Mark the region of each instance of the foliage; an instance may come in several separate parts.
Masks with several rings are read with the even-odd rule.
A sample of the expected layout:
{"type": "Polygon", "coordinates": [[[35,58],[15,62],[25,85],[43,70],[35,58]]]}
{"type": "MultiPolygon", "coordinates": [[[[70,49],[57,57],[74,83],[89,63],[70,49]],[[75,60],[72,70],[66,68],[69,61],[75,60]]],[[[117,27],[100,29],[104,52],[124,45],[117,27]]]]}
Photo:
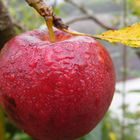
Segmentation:
{"type": "Polygon", "coordinates": [[[131,10],[134,15],[139,16],[140,16],[140,1],[138,0],[128,0],[128,2],[129,2],[131,6],[131,10]]]}
{"type": "Polygon", "coordinates": [[[133,25],[132,25],[128,27],[120,29],[121,30],[113,30],[107,31],[99,35],[97,35],[95,36],[101,39],[106,40],[112,43],[120,42],[121,43],[125,45],[131,46],[134,47],[140,47],[140,23],[138,23],[133,25]]]}
{"type": "Polygon", "coordinates": [[[6,136],[5,140],[32,140],[27,134],[23,133],[24,132],[20,130],[15,126],[11,123],[11,120],[10,122],[6,115],[5,114],[5,133],[6,131],[5,138],[6,136]]]}

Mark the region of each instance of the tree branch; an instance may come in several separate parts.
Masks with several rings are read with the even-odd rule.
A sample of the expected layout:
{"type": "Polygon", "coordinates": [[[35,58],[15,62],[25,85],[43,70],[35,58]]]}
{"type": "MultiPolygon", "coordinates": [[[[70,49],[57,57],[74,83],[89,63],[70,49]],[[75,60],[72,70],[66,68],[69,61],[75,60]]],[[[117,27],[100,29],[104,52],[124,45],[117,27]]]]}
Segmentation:
{"type": "Polygon", "coordinates": [[[7,41],[16,34],[14,28],[12,21],[12,20],[6,7],[3,3],[2,0],[0,0],[0,49],[2,48],[6,41],[7,41]]]}
{"type": "Polygon", "coordinates": [[[86,16],[82,16],[80,17],[74,18],[66,22],[67,25],[73,24],[73,23],[84,20],[88,20],[88,19],[92,20],[91,17],[86,16]]]}
{"type": "Polygon", "coordinates": [[[67,25],[63,23],[62,19],[57,16],[53,13],[53,11],[52,7],[48,6],[44,1],[45,0],[26,0],[27,3],[32,7],[37,10],[38,13],[43,17],[44,17],[45,21],[47,22],[49,18],[53,18],[53,25],[57,28],[62,30],[63,29],[68,29],[68,26],[67,25]]]}
{"type": "Polygon", "coordinates": [[[104,28],[108,30],[113,30],[116,28],[110,27],[107,25],[106,25],[97,18],[96,17],[93,12],[94,11],[90,10],[82,5],[76,3],[75,1],[71,0],[64,0],[64,1],[69,3],[76,7],[89,18],[99,25],[103,28],[104,28]]]}

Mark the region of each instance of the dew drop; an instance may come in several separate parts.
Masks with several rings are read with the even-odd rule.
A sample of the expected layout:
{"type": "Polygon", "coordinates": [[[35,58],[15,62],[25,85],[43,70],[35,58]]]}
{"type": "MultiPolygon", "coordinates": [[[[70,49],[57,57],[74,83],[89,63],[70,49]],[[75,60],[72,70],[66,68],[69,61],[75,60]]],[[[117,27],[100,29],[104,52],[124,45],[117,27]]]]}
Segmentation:
{"type": "Polygon", "coordinates": [[[33,62],[28,65],[32,68],[36,68],[37,66],[37,62],[33,62]]]}
{"type": "Polygon", "coordinates": [[[62,48],[55,47],[53,50],[55,53],[61,53],[62,52],[62,48]]]}
{"type": "Polygon", "coordinates": [[[70,93],[74,93],[74,89],[73,91],[71,88],[70,93]]]}
{"type": "Polygon", "coordinates": [[[54,93],[59,93],[55,95],[56,97],[60,95],[58,94],[63,94],[63,92],[58,89],[53,90],[56,92],[54,93]]]}
{"type": "Polygon", "coordinates": [[[23,71],[22,68],[18,68],[18,72],[21,73],[23,71]]]}
{"type": "Polygon", "coordinates": [[[16,63],[14,62],[16,61],[11,59],[10,63],[12,64],[16,63]]]}
{"type": "Polygon", "coordinates": [[[15,81],[15,78],[16,80],[15,74],[11,74],[9,77],[9,79],[11,82],[15,81]]]}
{"type": "Polygon", "coordinates": [[[53,62],[49,61],[51,62],[47,61],[45,62],[46,66],[50,67],[49,66],[53,65],[53,62]]]}
{"type": "Polygon", "coordinates": [[[84,80],[80,80],[82,88],[85,88],[86,85],[84,80]]]}

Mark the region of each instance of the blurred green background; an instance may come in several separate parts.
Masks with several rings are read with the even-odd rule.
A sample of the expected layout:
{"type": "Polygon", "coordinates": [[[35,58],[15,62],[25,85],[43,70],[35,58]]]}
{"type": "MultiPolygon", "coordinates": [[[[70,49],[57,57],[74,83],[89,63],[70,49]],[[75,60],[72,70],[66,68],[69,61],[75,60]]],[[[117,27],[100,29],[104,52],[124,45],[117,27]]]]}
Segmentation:
{"type": "MultiPolygon", "coordinates": [[[[117,83],[115,96],[111,106],[108,112],[104,118],[92,132],[78,140],[140,140],[140,77],[140,49],[125,48],[120,45],[116,44],[110,44],[106,42],[101,41],[106,47],[110,53],[112,58],[114,62],[115,67],[117,76],[117,83]]],[[[104,25],[111,27],[118,28],[135,23],[140,21],[140,0],[79,0],[73,1],[75,0],[45,0],[51,5],[52,5],[56,14],[63,18],[66,23],[69,24],[70,28],[74,29],[78,31],[92,34],[99,33],[108,29],[102,26],[104,25]],[[99,25],[92,17],[92,16],[100,21],[99,25]],[[82,11],[82,8],[86,9],[87,13],[82,11]]],[[[35,28],[40,28],[44,26],[44,22],[42,18],[37,14],[35,10],[28,6],[24,0],[3,0],[7,7],[14,22],[18,22],[23,29],[16,28],[17,34],[23,32],[23,30],[27,30],[31,30],[35,28]]],[[[22,131],[16,128],[8,119],[6,115],[0,107],[0,140],[32,140],[32,138],[27,135],[22,131]]]]}

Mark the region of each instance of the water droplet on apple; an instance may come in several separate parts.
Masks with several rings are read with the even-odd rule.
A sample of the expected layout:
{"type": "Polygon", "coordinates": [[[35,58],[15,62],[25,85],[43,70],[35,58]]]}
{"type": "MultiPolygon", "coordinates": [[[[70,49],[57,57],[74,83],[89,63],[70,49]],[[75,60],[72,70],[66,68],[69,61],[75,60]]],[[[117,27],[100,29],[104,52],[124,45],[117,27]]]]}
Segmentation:
{"type": "Polygon", "coordinates": [[[36,68],[37,66],[37,62],[33,62],[28,65],[32,68],[36,68]]]}
{"type": "Polygon", "coordinates": [[[86,85],[84,80],[80,80],[80,82],[83,89],[84,87],[85,89],[86,85]]]}
{"type": "Polygon", "coordinates": [[[58,97],[59,94],[63,94],[63,92],[58,89],[55,89],[55,93],[59,93],[54,96],[58,97]]]}
{"type": "Polygon", "coordinates": [[[6,77],[12,82],[15,81],[16,77],[15,78],[15,74],[10,74],[6,77]]]}
{"type": "Polygon", "coordinates": [[[54,62],[49,61],[51,62],[47,61],[45,63],[48,67],[52,65],[53,65],[54,62]]]}
{"type": "Polygon", "coordinates": [[[81,91],[81,88],[77,88],[77,91],[81,91]]]}
{"type": "Polygon", "coordinates": [[[21,85],[21,87],[24,87],[25,85],[26,84],[22,82],[21,85]]]}
{"type": "Polygon", "coordinates": [[[26,93],[26,90],[23,90],[23,93],[26,93]]]}
{"type": "Polygon", "coordinates": [[[62,48],[58,47],[56,47],[52,50],[56,53],[61,53],[62,52],[62,48]]]}
{"type": "Polygon", "coordinates": [[[10,62],[12,64],[16,63],[14,62],[16,61],[11,59],[10,62]]]}
{"type": "Polygon", "coordinates": [[[70,45],[66,47],[66,49],[68,52],[71,51],[73,52],[75,48],[73,44],[68,44],[70,45]]]}
{"type": "Polygon", "coordinates": [[[74,89],[73,91],[71,88],[70,93],[74,93],[74,89]]]}
{"type": "Polygon", "coordinates": [[[21,73],[23,71],[22,68],[18,68],[19,73],[21,73]]]}
{"type": "Polygon", "coordinates": [[[71,78],[66,74],[63,75],[67,80],[71,78]]]}

